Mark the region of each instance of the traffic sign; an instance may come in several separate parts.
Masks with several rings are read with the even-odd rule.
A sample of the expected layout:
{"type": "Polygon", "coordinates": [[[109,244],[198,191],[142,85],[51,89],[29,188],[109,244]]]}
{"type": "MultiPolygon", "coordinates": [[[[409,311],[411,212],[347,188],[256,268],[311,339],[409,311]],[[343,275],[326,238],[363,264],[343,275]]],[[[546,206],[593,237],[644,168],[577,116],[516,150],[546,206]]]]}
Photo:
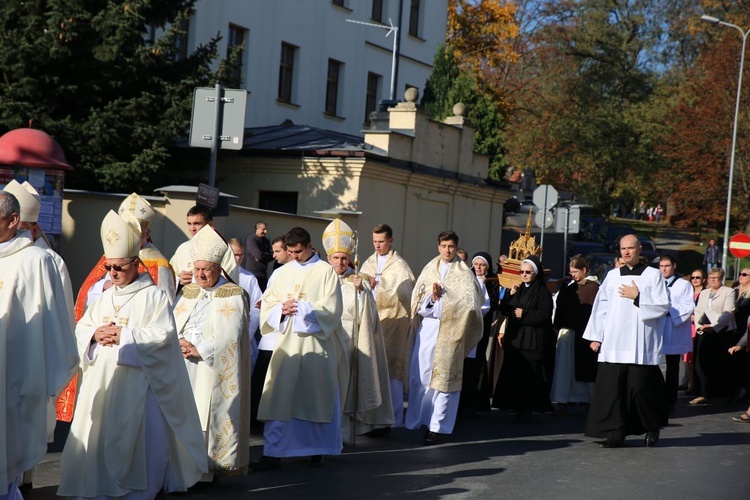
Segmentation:
{"type": "Polygon", "coordinates": [[[580,218],[580,208],[563,208],[559,207],[555,209],[555,233],[565,233],[566,226],[567,224],[567,232],[570,233],[575,234],[579,232],[580,218]]]}
{"type": "Polygon", "coordinates": [[[543,228],[551,227],[554,221],[554,217],[550,210],[539,210],[534,217],[535,217],[535,222],[538,227],[543,228]]]}
{"type": "Polygon", "coordinates": [[[194,88],[193,109],[190,132],[190,147],[196,147],[211,148],[213,142],[215,111],[215,106],[221,106],[219,134],[221,149],[241,150],[243,146],[247,95],[247,91],[243,89],[222,89],[222,96],[218,105],[216,101],[216,90],[212,88],[194,88]]]}
{"type": "Polygon", "coordinates": [[[552,185],[540,185],[533,191],[533,199],[534,203],[540,210],[553,208],[557,204],[558,198],[558,192],[552,185]]]}
{"type": "Polygon", "coordinates": [[[742,233],[738,233],[732,237],[729,241],[729,250],[732,255],[737,258],[744,258],[750,256],[750,236],[746,234],[742,233]]]}
{"type": "Polygon", "coordinates": [[[213,209],[217,207],[219,200],[220,193],[219,189],[203,183],[199,183],[196,199],[196,202],[203,205],[213,209]]]}

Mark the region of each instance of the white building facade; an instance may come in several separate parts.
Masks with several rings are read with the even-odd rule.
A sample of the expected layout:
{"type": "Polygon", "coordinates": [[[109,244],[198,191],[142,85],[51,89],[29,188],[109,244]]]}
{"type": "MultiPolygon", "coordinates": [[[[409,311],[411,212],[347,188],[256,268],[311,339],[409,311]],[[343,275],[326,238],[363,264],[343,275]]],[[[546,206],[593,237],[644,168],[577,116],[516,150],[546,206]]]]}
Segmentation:
{"type": "Polygon", "coordinates": [[[249,91],[246,126],[276,125],[286,121],[357,135],[366,127],[369,112],[376,109],[378,101],[390,97],[393,35],[386,37],[387,30],[348,22],[353,19],[386,27],[390,20],[397,25],[399,5],[403,7],[398,77],[395,88],[395,96],[403,96],[406,87],[416,87],[422,92],[432,68],[433,58],[438,46],[445,43],[447,16],[447,0],[199,0],[195,5],[187,31],[187,50],[191,51],[221,33],[220,54],[224,57],[236,44],[243,47],[241,75],[243,88],[249,91]]]}

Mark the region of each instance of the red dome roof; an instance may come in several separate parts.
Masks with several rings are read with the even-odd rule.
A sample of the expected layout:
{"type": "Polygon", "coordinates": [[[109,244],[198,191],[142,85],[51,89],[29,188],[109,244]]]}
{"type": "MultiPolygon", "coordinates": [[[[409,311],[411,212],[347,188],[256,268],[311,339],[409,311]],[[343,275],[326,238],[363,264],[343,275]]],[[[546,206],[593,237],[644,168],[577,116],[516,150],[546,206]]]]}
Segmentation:
{"type": "Polygon", "coordinates": [[[73,170],[73,167],[68,164],[61,146],[48,134],[40,130],[29,128],[20,128],[8,132],[0,138],[0,165],[14,165],[30,167],[55,168],[66,170],[73,170]]]}

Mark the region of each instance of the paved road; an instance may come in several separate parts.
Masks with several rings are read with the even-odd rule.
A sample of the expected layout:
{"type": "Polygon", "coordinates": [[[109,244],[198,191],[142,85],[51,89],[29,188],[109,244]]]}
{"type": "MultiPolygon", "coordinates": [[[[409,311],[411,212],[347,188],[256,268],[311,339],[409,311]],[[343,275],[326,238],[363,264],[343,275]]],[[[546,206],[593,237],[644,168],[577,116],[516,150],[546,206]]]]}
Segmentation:
{"type": "MultiPolygon", "coordinates": [[[[675,413],[656,448],[643,447],[642,437],[630,437],[623,449],[603,449],[582,434],[585,418],[577,415],[560,417],[535,415],[537,421],[530,424],[515,424],[507,412],[494,411],[469,421],[460,421],[451,439],[435,447],[421,446],[421,432],[398,429],[389,438],[373,439],[363,438],[355,449],[347,449],[342,456],[330,458],[321,468],[308,468],[305,460],[286,460],[281,470],[251,473],[245,476],[219,479],[216,483],[193,488],[185,497],[200,499],[249,497],[255,499],[310,500],[320,498],[401,499],[493,498],[618,499],[746,499],[750,490],[750,424],[735,423],[730,418],[747,408],[747,403],[730,406],[723,404],[699,408],[688,407],[683,395],[675,413]]],[[[37,487],[26,495],[27,499],[52,499],[59,476],[59,455],[50,453],[37,474],[37,487]]],[[[260,442],[255,440],[250,454],[256,458],[261,452],[260,442]]]]}

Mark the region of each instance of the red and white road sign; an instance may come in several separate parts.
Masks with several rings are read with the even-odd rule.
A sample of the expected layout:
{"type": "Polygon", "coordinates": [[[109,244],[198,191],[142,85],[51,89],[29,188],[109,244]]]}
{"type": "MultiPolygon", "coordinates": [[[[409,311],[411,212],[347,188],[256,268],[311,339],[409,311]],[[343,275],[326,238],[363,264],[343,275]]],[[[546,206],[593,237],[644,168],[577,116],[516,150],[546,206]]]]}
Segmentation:
{"type": "Polygon", "coordinates": [[[728,248],[730,253],[737,258],[744,258],[750,256],[750,236],[746,234],[742,233],[738,233],[730,239],[728,248]]]}

